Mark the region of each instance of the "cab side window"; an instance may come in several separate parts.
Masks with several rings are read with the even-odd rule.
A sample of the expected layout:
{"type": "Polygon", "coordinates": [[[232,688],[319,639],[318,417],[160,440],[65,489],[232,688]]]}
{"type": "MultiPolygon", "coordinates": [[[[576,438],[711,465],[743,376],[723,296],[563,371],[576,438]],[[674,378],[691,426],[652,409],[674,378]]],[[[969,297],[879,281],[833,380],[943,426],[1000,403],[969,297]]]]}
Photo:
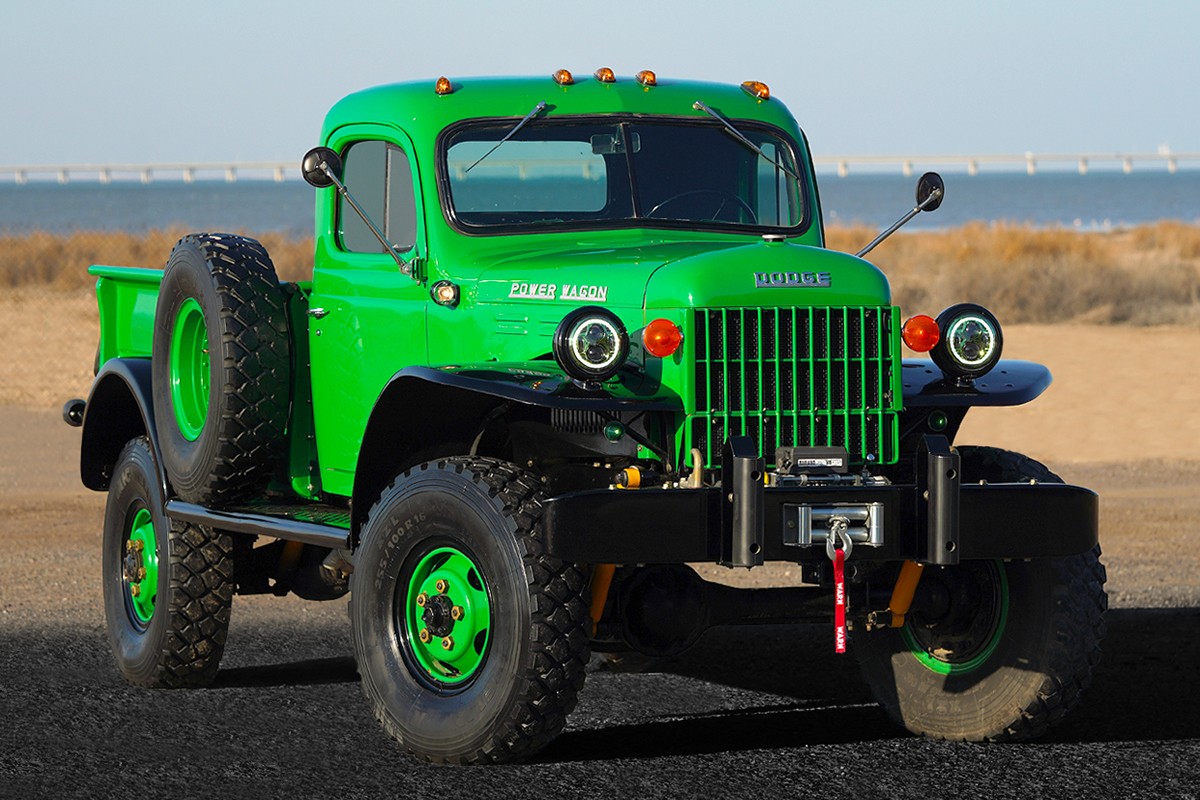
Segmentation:
{"type": "MultiPolygon", "coordinates": [[[[416,241],[416,212],[411,168],[406,154],[396,146],[382,141],[371,140],[354,143],[344,153],[344,183],[367,215],[380,227],[386,238],[402,252],[411,249],[416,241]]],[[[338,228],[342,249],[349,252],[368,253],[385,253],[384,248],[343,196],[338,198],[338,228]]]]}

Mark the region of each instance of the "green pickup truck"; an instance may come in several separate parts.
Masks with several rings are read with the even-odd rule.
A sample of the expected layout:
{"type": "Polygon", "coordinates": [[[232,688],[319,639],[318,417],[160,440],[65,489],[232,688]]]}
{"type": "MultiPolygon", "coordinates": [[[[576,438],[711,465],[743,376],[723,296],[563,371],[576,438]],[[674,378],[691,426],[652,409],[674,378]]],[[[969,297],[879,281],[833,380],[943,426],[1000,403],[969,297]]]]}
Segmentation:
{"type": "Polygon", "coordinates": [[[829,646],[852,654],[881,705],[905,728],[933,739],[1018,740],[1041,734],[1078,700],[1098,659],[1106,600],[1095,494],[1008,450],[953,444],[970,407],[1026,404],[1051,383],[1045,366],[1002,358],[1002,327],[988,310],[968,302],[903,320],[883,272],[861,257],[904,221],[943,202],[945,184],[933,173],[921,178],[914,209],[856,256],[827,250],[809,144],[789,111],[758,81],[729,86],[600,71],[590,75],[432,81],[379,87],[352,94],[333,106],[302,170],[316,190],[313,280],[281,284],[266,249],[245,236],[201,232],[179,240],[162,271],[94,265],[102,324],[95,380],[88,399],[69,402],[63,416],[82,429],[81,481],[108,494],[103,541],[104,596],[110,643],[124,678],[146,687],[199,686],[215,678],[236,593],[276,593],[323,601],[347,595],[355,655],[367,701],[388,734],[420,759],[481,764],[529,758],[556,737],[577,700],[591,651],[677,655],[714,624],[804,622],[830,626],[829,646]],[[798,563],[802,583],[742,590],[702,579],[689,564],[754,568],[766,562],[798,563]]]}

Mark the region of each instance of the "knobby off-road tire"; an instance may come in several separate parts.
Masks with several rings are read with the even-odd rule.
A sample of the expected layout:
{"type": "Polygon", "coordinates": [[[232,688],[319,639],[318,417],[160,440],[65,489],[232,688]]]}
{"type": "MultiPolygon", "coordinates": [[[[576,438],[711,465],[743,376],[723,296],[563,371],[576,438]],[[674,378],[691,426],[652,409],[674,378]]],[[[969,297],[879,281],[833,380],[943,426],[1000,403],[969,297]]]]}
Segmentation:
{"type": "Polygon", "coordinates": [[[208,685],[215,677],[226,640],[234,588],[231,536],[204,527],[170,522],[164,515],[164,499],[149,442],[141,436],[128,442],[122,451],[111,482],[105,514],[102,559],[104,604],[109,641],[119,670],[131,684],[154,688],[176,688],[208,685]]]}
{"type": "MultiPolygon", "coordinates": [[[[1070,557],[1024,561],[966,562],[953,568],[926,567],[920,581],[940,583],[951,603],[949,613],[935,617],[910,612],[904,628],[856,633],[850,646],[858,655],[862,673],[878,700],[894,720],[912,732],[936,739],[975,741],[1020,741],[1041,735],[1071,710],[1091,681],[1105,631],[1106,577],[1098,545],[1093,551],[1070,557]]],[[[997,448],[958,446],[963,481],[1062,483],[1061,479],[1040,463],[1019,454],[997,448]]]]}
{"type": "Polygon", "coordinates": [[[290,350],[284,293],[267,252],[256,240],[227,234],[194,234],[182,238],[170,255],[159,292],[153,340],[153,395],[156,429],[165,467],[175,493],[185,501],[207,505],[223,505],[257,492],[265,486],[281,454],[288,418],[290,383],[290,350]]]}
{"type": "Polygon", "coordinates": [[[540,527],[542,493],[537,478],[507,463],[491,459],[462,457],[423,464],[396,478],[369,513],[351,582],[350,611],[354,648],[364,693],[382,727],[409,752],[427,761],[464,764],[508,762],[532,756],[559,734],[583,684],[589,645],[584,570],[544,554],[540,527]]]}

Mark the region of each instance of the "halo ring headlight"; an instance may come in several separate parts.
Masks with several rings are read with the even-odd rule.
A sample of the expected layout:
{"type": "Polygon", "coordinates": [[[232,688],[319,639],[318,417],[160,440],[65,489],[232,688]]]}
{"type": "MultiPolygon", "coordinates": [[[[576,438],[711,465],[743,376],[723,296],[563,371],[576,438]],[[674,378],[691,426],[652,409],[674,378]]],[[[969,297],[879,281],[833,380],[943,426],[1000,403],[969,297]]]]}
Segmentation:
{"type": "Polygon", "coordinates": [[[942,336],[930,354],[934,362],[947,376],[963,379],[973,379],[989,372],[999,360],[1002,352],[1003,338],[1001,326],[991,312],[976,304],[964,303],[949,307],[939,314],[936,321],[942,336]]]}
{"type": "Polygon", "coordinates": [[[574,310],[561,321],[555,331],[553,342],[553,354],[558,363],[570,378],[586,383],[597,383],[611,378],[623,365],[629,352],[629,337],[624,324],[608,310],[595,306],[589,306],[574,310]]]}

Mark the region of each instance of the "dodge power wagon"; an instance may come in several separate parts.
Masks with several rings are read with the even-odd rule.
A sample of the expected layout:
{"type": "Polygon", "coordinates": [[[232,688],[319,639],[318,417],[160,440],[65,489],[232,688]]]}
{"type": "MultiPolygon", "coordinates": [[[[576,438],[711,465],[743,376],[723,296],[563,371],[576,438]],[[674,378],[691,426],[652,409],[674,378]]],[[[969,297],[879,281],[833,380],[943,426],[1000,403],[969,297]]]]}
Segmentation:
{"type": "MultiPolygon", "coordinates": [[[[1029,403],[1051,383],[1045,366],[1002,358],[1002,326],[984,307],[963,301],[934,315],[900,315],[883,272],[863,258],[890,230],[855,256],[826,249],[817,183],[807,141],[790,112],[758,81],[729,86],[598,72],[584,76],[446,80],[385,86],[351,94],[333,107],[302,171],[317,192],[312,280],[282,284],[264,247],[245,236],[203,232],[181,238],[161,270],[94,266],[102,322],[96,376],[88,400],[68,403],[63,415],[82,429],[81,481],[108,494],[103,537],[104,598],[110,643],[122,676],[141,687],[190,687],[212,682],[222,655],[235,593],[290,593],[317,601],[348,596],[354,653],[367,701],[386,732],[410,753],[432,762],[477,763],[526,759],[554,740],[575,705],[592,651],[678,655],[713,625],[766,621],[828,624],[829,646],[852,655],[879,702],[901,727],[928,737],[971,741],[1028,739],[1059,721],[1090,681],[1104,631],[1105,573],[1099,559],[1097,497],[1021,454],[954,441],[969,408],[1029,403]],[[745,590],[701,578],[693,564],[753,570],[766,562],[791,562],[803,579],[794,585],[745,590]]],[[[943,202],[945,184],[932,172],[918,183],[916,206],[898,224],[943,202]]]]}

